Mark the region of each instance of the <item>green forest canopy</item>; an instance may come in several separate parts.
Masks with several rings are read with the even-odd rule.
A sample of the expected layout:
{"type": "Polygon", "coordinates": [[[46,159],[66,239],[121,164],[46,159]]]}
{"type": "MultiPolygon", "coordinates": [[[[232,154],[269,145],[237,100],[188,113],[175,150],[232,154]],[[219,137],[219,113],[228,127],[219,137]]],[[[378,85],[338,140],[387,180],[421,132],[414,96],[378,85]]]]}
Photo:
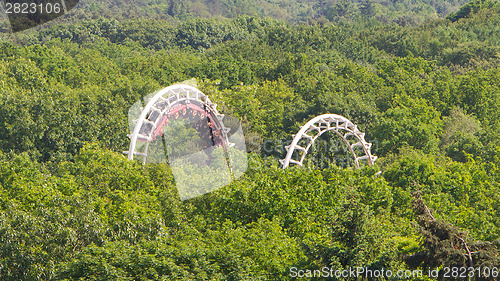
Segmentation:
{"type": "MultiPolygon", "coordinates": [[[[153,0],[134,1],[116,0],[112,1],[94,0],[85,0],[80,2],[75,8],[66,15],[62,21],[69,23],[85,20],[97,19],[103,16],[120,20],[135,18],[146,18],[158,20],[167,20],[171,22],[177,22],[195,18],[236,18],[242,15],[262,17],[268,17],[293,23],[304,23],[318,21],[323,22],[327,21],[336,22],[345,20],[349,21],[364,20],[375,20],[387,23],[395,23],[403,26],[420,24],[429,19],[443,18],[456,11],[468,1],[464,0],[420,0],[416,1],[404,0],[397,1],[379,0],[317,0],[301,1],[283,0],[279,1],[259,0],[241,0],[237,1],[217,0],[153,0]]],[[[0,25],[0,30],[8,31],[9,27],[5,19],[0,25]]],[[[55,22],[61,22],[60,18],[55,22]]]]}
{"type": "MultiPolygon", "coordinates": [[[[74,16],[45,28],[16,35],[1,34],[0,55],[0,274],[4,280],[74,279],[109,280],[123,279],[220,280],[260,279],[281,280],[289,277],[291,267],[317,269],[326,266],[339,269],[354,266],[393,270],[445,266],[469,266],[462,238],[475,254],[471,256],[474,266],[500,266],[498,251],[500,232],[500,70],[499,66],[500,6],[497,1],[472,1],[452,13],[413,24],[396,24],[397,8],[388,13],[389,19],[311,15],[312,22],[284,22],[296,17],[298,10],[290,6],[290,18],[261,18],[269,14],[244,15],[222,8],[201,19],[189,9],[185,18],[179,15],[142,17],[155,5],[139,5],[138,16],[118,16],[118,0],[109,4],[86,2],[85,9],[97,9],[81,22],[75,9],[74,16]],[[169,166],[155,163],[142,167],[137,161],[127,161],[121,151],[127,150],[128,108],[141,97],[178,81],[196,78],[202,91],[219,104],[222,112],[242,120],[249,149],[249,169],[243,178],[218,191],[184,202],[179,201],[169,166]],[[332,159],[328,168],[279,169],[277,158],[283,157],[282,144],[310,118],[324,113],[338,113],[357,123],[375,145],[371,152],[380,157],[377,166],[359,170],[337,167],[332,159]],[[263,139],[275,143],[270,150],[261,146],[263,139]]],[[[443,2],[450,9],[459,3],[443,2]]],[[[363,3],[352,3],[358,11],[363,3]]],[[[195,3],[179,2],[192,8],[195,3]]]]}

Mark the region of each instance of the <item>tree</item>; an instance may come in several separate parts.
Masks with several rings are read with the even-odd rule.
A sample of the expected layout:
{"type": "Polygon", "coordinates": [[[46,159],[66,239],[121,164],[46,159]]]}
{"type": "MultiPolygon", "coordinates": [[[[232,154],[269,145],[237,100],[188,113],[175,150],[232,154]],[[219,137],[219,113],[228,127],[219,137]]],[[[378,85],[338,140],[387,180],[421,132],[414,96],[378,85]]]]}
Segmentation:
{"type": "Polygon", "coordinates": [[[457,161],[466,162],[466,154],[470,154],[481,157],[484,147],[478,136],[481,131],[480,122],[475,119],[474,116],[466,115],[461,108],[455,108],[450,112],[450,116],[445,119],[444,126],[444,132],[441,140],[440,147],[445,150],[448,156],[457,161]]]}
{"type": "Polygon", "coordinates": [[[452,13],[446,17],[448,19],[453,22],[457,21],[460,19],[468,17],[477,12],[481,9],[485,8],[487,9],[492,7],[496,5],[498,5],[497,1],[491,0],[473,0],[475,1],[471,1],[464,5],[460,7],[460,8],[456,13],[452,13]]]}
{"type": "Polygon", "coordinates": [[[374,136],[378,141],[380,145],[377,153],[380,155],[385,155],[390,152],[398,152],[400,147],[409,146],[429,152],[436,151],[442,128],[442,121],[439,113],[431,106],[421,99],[417,100],[407,97],[402,97],[395,107],[389,109],[381,115],[380,122],[374,129],[374,136]]]}
{"type": "MultiPolygon", "coordinates": [[[[422,198],[421,193],[417,191],[413,193],[413,207],[420,229],[421,243],[422,251],[405,258],[406,263],[412,267],[429,268],[433,269],[438,268],[467,268],[466,274],[480,267],[497,268],[500,264],[499,252],[496,245],[488,242],[474,241],[467,237],[467,233],[460,230],[452,225],[441,220],[436,220],[422,198]]],[[[445,270],[440,270],[438,280],[450,280],[450,276],[455,280],[462,280],[452,275],[445,276],[445,270]]],[[[497,278],[489,274],[487,276],[473,278],[476,280],[494,280],[497,278]]]]}

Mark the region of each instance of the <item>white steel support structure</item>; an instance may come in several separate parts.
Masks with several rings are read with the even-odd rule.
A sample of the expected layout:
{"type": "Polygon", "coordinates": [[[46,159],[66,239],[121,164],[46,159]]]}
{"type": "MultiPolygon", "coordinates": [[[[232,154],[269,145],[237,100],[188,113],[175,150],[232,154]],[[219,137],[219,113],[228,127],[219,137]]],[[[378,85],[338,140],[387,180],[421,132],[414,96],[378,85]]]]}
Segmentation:
{"type": "Polygon", "coordinates": [[[356,125],[344,117],[336,114],[325,114],[313,118],[304,125],[301,128],[297,134],[293,136],[293,140],[290,145],[285,147],[287,152],[286,157],[280,161],[282,165],[283,169],[285,169],[291,164],[295,164],[302,166],[306,155],[316,139],[326,132],[333,131],[340,136],[347,146],[354,159],[355,165],[358,169],[360,167],[359,162],[361,160],[366,160],[369,165],[373,165],[377,158],[377,157],[371,154],[371,143],[364,141],[365,134],[359,131],[356,125]],[[355,149],[356,147],[360,147],[364,154],[357,156],[355,149]],[[298,160],[292,158],[295,151],[298,155],[298,160]],[[305,140],[306,144],[304,145],[299,145],[299,141],[305,140]]]}
{"type": "Polygon", "coordinates": [[[162,117],[166,116],[173,107],[177,105],[193,103],[202,106],[208,114],[212,117],[223,138],[225,145],[229,144],[227,134],[230,130],[224,126],[223,121],[224,115],[218,113],[216,109],[216,104],[212,103],[208,97],[196,88],[188,85],[180,84],[175,84],[159,91],[150,99],[142,110],[138,119],[134,120],[135,126],[132,134],[128,135],[131,140],[129,150],[124,152],[128,157],[129,160],[133,160],[135,156],[142,156],[143,164],[145,164],[147,159],[149,143],[154,140],[163,120],[162,117]],[[139,152],[137,148],[137,141],[147,142],[139,152]]]}

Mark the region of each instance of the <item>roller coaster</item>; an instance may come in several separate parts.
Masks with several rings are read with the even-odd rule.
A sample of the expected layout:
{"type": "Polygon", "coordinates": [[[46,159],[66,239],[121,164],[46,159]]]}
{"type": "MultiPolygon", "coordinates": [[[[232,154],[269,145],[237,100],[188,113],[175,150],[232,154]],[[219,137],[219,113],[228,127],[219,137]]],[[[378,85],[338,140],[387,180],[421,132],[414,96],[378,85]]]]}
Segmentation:
{"type": "MultiPolygon", "coordinates": [[[[129,160],[138,159],[142,160],[143,164],[155,162],[166,162],[166,153],[182,200],[192,198],[212,191],[219,187],[226,185],[243,174],[247,168],[246,147],[242,129],[239,122],[231,122],[216,110],[217,105],[211,101],[209,97],[196,88],[188,85],[176,84],[163,89],[145,99],[145,106],[139,101],[130,109],[129,114],[131,132],[128,136],[130,140],[129,150],[124,152],[129,160]],[[174,146],[186,147],[176,153],[172,153],[174,146]],[[177,130],[176,127],[179,123],[186,128],[186,130],[177,130]],[[234,123],[229,127],[224,123],[234,123]],[[173,138],[178,143],[170,143],[173,138]],[[218,151],[223,151],[223,158],[218,151]]],[[[285,147],[287,152],[285,158],[280,161],[284,170],[292,164],[303,166],[304,160],[316,140],[325,133],[331,131],[336,133],[347,146],[354,159],[355,167],[360,168],[362,160],[368,165],[373,165],[377,157],[371,154],[372,144],[365,140],[365,134],[360,131],[357,126],[345,117],[334,114],[325,114],[313,118],[300,128],[299,132],[294,136],[290,145],[285,147]]]]}
{"type": "Polygon", "coordinates": [[[129,150],[124,152],[130,161],[136,157],[142,157],[143,164],[147,163],[149,144],[159,136],[163,134],[163,128],[169,125],[169,122],[182,118],[190,119],[191,122],[196,123],[197,130],[202,138],[207,139],[209,144],[225,147],[230,145],[227,134],[231,130],[225,127],[223,121],[224,115],[218,113],[216,104],[211,102],[207,96],[196,88],[188,85],[176,84],[159,91],[154,95],[142,109],[138,118],[133,120],[134,126],[132,133],[128,136],[131,140],[129,150]],[[139,147],[137,142],[143,142],[147,144],[139,147]]]}
{"type": "Polygon", "coordinates": [[[284,170],[291,164],[302,166],[305,158],[310,149],[318,138],[325,133],[331,131],[335,132],[343,141],[347,146],[354,159],[355,166],[359,169],[361,161],[365,161],[369,165],[373,165],[377,157],[371,154],[372,143],[365,141],[365,133],[360,132],[357,126],[345,117],[335,114],[324,114],[313,118],[300,128],[299,132],[295,135],[292,135],[293,139],[290,145],[285,147],[287,153],[284,159],[280,160],[284,170]]]}

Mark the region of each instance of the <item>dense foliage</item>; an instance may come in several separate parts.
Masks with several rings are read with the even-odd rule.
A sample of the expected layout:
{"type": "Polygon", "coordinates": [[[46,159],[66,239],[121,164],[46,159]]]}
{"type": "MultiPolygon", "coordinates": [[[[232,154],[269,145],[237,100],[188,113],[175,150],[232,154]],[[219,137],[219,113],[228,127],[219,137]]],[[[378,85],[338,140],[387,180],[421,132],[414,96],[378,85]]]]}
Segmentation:
{"type": "MultiPolygon", "coordinates": [[[[459,7],[467,2],[466,0],[422,0],[414,1],[404,0],[398,1],[376,0],[300,0],[296,1],[288,0],[277,1],[263,0],[243,0],[239,1],[217,0],[147,0],[137,1],[115,0],[111,1],[97,0],[80,1],[77,6],[64,17],[63,21],[70,21],[95,19],[102,16],[119,19],[144,18],[178,21],[195,18],[235,18],[241,15],[269,17],[295,23],[315,21],[329,21],[336,22],[340,21],[375,20],[395,23],[403,26],[420,24],[429,19],[443,18],[453,12],[457,11],[459,7]]],[[[8,23],[0,19],[0,30],[8,29],[8,23]]],[[[460,17],[467,15],[469,10],[465,10],[457,15],[460,17]]],[[[471,6],[472,11],[478,10],[471,6]]]]}
{"type": "MultiPolygon", "coordinates": [[[[500,231],[500,2],[479,0],[466,4],[446,18],[430,20],[418,25],[393,24],[388,20],[339,15],[339,6],[351,3],[354,15],[369,13],[369,5],[380,8],[381,2],[344,2],[326,3],[328,20],[292,25],[283,21],[255,16],[212,19],[179,17],[183,8],[205,3],[148,1],[139,5],[140,16],[159,5],[172,11],[178,22],[162,17],[132,19],[107,17],[54,25],[41,31],[12,36],[3,34],[0,46],[0,274],[2,280],[88,279],[93,280],[281,280],[290,277],[290,267],[315,270],[326,266],[337,269],[359,266],[375,269],[398,270],[463,265],[500,267],[498,251],[500,231]],[[140,163],[126,160],[129,107],[142,97],[168,85],[196,77],[199,88],[218,104],[221,111],[242,120],[249,151],[249,169],[242,178],[215,192],[183,202],[179,200],[169,165],[140,163]],[[307,168],[280,170],[277,159],[284,157],[284,145],[306,120],[323,113],[341,114],[360,126],[374,146],[372,150],[379,158],[376,167],[344,168],[328,156],[319,167],[311,160],[307,168]],[[470,246],[477,255],[464,261],[463,243],[470,246]]],[[[261,2],[240,2],[233,10],[207,11],[211,14],[231,17],[241,13],[239,4],[260,7],[261,2]]],[[[106,4],[86,1],[86,9],[104,9],[122,3],[116,0],[106,4]]],[[[309,158],[337,155],[339,150],[333,145],[309,158]]],[[[289,2],[294,5],[317,5],[313,2],[289,2]]],[[[290,17],[299,11],[292,7],[290,17]]]]}

